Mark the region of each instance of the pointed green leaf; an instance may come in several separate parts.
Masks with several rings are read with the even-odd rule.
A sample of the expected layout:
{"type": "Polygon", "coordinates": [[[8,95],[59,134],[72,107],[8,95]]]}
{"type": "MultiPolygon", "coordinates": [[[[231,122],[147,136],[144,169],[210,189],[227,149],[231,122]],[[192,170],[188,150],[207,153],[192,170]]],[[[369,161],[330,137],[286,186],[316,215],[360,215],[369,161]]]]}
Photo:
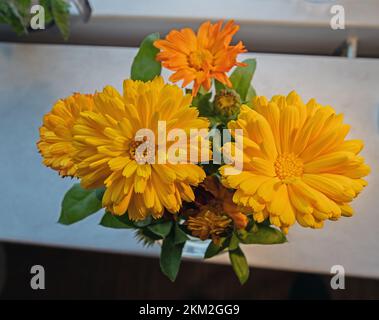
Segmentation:
{"type": "Polygon", "coordinates": [[[245,283],[249,277],[249,272],[250,272],[248,264],[245,256],[242,250],[241,250],[238,246],[237,249],[229,251],[229,256],[233,269],[239,280],[241,284],[245,283]]]}
{"type": "Polygon", "coordinates": [[[239,236],[241,242],[245,244],[278,244],[283,243],[287,241],[285,235],[279,230],[273,227],[260,224],[255,224],[249,231],[245,232],[239,236]]]}
{"type": "Polygon", "coordinates": [[[75,184],[65,195],[62,204],[61,214],[58,222],[62,224],[68,225],[77,222],[98,211],[102,208],[102,204],[101,200],[97,197],[98,190],[96,189],[87,190],[82,188],[79,184],[75,184]]]}
{"type": "Polygon", "coordinates": [[[188,236],[187,235],[183,230],[181,226],[177,223],[175,224],[174,235],[174,240],[175,244],[180,244],[186,242],[188,240],[188,236]]]}
{"type": "Polygon", "coordinates": [[[134,224],[133,223],[129,218],[126,212],[123,216],[116,216],[109,212],[106,212],[103,216],[101,221],[100,224],[101,225],[105,227],[119,229],[126,229],[135,228],[134,224]]]}
{"type": "Polygon", "coordinates": [[[156,60],[156,56],[159,51],[159,49],[154,46],[154,42],[159,39],[159,33],[154,33],[149,35],[143,40],[141,44],[138,52],[133,61],[131,69],[131,79],[135,80],[148,81],[153,79],[161,74],[161,64],[156,60]]]}
{"type": "Polygon", "coordinates": [[[166,221],[164,222],[156,223],[148,226],[147,228],[152,232],[157,235],[163,238],[164,238],[170,233],[172,226],[172,221],[166,221]]]}
{"type": "Polygon", "coordinates": [[[229,246],[229,250],[234,250],[238,248],[240,240],[239,239],[236,233],[234,231],[230,239],[229,246]]]}
{"type": "Polygon", "coordinates": [[[143,242],[141,243],[146,246],[150,246],[154,244],[157,240],[161,240],[162,238],[162,237],[154,233],[147,228],[139,228],[141,229],[137,229],[135,235],[136,237],[139,242],[143,242]]]}
{"type": "Polygon", "coordinates": [[[247,66],[240,66],[235,69],[230,77],[230,81],[231,81],[233,85],[233,89],[237,91],[240,96],[242,101],[246,101],[247,96],[256,67],[256,60],[254,59],[247,59],[242,62],[247,64],[247,66]]]}
{"type": "Polygon", "coordinates": [[[204,255],[204,258],[207,259],[215,256],[222,252],[225,248],[223,245],[218,245],[211,241],[208,246],[204,255]]]}
{"type": "Polygon", "coordinates": [[[174,237],[172,233],[170,236],[166,237],[163,241],[160,258],[160,266],[163,273],[173,282],[176,278],[180,267],[182,252],[185,243],[175,244],[174,237]]]}

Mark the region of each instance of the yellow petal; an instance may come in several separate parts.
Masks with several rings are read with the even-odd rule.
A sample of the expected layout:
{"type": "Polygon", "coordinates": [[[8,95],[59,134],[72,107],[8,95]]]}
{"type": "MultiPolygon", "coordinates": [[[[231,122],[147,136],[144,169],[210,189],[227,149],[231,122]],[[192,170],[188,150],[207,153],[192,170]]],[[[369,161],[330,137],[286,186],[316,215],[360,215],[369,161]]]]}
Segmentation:
{"type": "Polygon", "coordinates": [[[324,155],[317,158],[312,161],[305,164],[304,167],[304,172],[309,173],[317,173],[328,172],[345,163],[353,159],[355,154],[348,152],[344,152],[338,151],[340,152],[335,152],[324,155]]]}

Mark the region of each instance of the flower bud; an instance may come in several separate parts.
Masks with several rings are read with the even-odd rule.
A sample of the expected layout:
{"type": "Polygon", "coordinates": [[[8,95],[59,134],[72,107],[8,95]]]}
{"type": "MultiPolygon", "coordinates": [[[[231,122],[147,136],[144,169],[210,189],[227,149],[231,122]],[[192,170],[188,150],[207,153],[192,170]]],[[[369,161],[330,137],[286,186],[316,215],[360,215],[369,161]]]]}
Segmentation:
{"type": "Polygon", "coordinates": [[[241,100],[239,95],[235,90],[231,89],[223,89],[218,93],[216,94],[215,101],[215,108],[217,112],[221,115],[228,117],[230,117],[233,115],[237,115],[239,112],[241,104],[241,100]]]}

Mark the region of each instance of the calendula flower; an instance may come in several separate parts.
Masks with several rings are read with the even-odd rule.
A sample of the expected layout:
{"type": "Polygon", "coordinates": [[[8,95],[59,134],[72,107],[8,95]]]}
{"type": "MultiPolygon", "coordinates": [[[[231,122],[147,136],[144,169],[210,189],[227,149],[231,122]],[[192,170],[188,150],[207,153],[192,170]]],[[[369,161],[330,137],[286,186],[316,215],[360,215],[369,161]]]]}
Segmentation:
{"type": "Polygon", "coordinates": [[[235,203],[249,207],[254,210],[253,218],[260,223],[268,217],[271,223],[286,232],[296,221],[304,227],[321,228],[325,219],[335,220],[341,216],[350,216],[354,213],[350,203],[368,183],[361,178],[368,174],[370,169],[359,154],[363,147],[363,142],[359,140],[346,140],[350,127],[343,123],[343,115],[337,115],[331,107],[318,104],[313,98],[306,105],[294,91],[287,96],[274,96],[269,103],[265,97],[259,97],[254,100],[254,110],[243,104],[238,120],[229,122],[229,129],[243,129],[243,171],[235,175],[225,174],[226,165],[221,168],[224,185],[236,189],[233,199],[235,203]]]}
{"type": "Polygon", "coordinates": [[[247,226],[248,220],[245,212],[233,202],[233,192],[232,192],[226,188],[220,183],[219,179],[213,176],[207,176],[201,186],[205,191],[209,192],[213,196],[207,200],[207,204],[217,208],[218,212],[228,215],[232,219],[234,224],[237,229],[242,229],[247,226]]]}
{"type": "Polygon", "coordinates": [[[195,186],[205,178],[205,172],[198,166],[191,163],[182,163],[178,164],[153,162],[140,162],[141,158],[151,149],[152,154],[158,157],[157,152],[158,148],[154,145],[149,146],[143,153],[138,153],[138,147],[147,140],[136,141],[136,135],[140,129],[150,129],[156,138],[155,143],[159,141],[158,122],[165,121],[168,133],[171,129],[182,129],[187,133],[192,129],[208,129],[208,121],[203,118],[199,118],[197,109],[191,106],[191,95],[184,95],[179,87],[172,85],[166,85],[160,76],[151,81],[147,82],[124,80],[124,91],[122,96],[113,88],[108,86],[100,93],[95,94],[94,101],[99,112],[83,112],[74,127],[74,145],[77,151],[74,160],[78,162],[78,175],[84,188],[93,188],[105,185],[106,189],[103,198],[103,206],[116,215],[122,215],[127,211],[130,219],[137,220],[145,219],[150,213],[155,218],[161,217],[165,209],[172,213],[177,212],[181,206],[182,200],[191,201],[195,198],[191,186],[195,186]]]}
{"type": "Polygon", "coordinates": [[[43,117],[43,124],[40,129],[40,139],[37,144],[37,146],[43,158],[43,163],[47,166],[58,171],[61,176],[75,176],[77,168],[72,159],[74,150],[72,143],[73,142],[72,129],[75,122],[79,116],[81,111],[93,110],[94,106],[92,96],[76,93],[67,98],[57,101],[50,112],[43,117]]]}
{"type": "Polygon", "coordinates": [[[233,193],[222,185],[216,177],[212,176],[207,176],[203,183],[196,189],[194,203],[191,203],[188,208],[183,208],[182,213],[186,216],[188,216],[187,224],[189,229],[193,235],[203,240],[212,238],[217,244],[218,238],[234,225],[236,229],[242,229],[246,227],[248,223],[247,215],[232,201],[233,193]]]}
{"type": "Polygon", "coordinates": [[[214,243],[219,243],[220,237],[224,235],[227,229],[230,228],[232,220],[227,216],[218,214],[213,211],[209,210],[204,207],[199,213],[195,215],[190,217],[187,221],[187,225],[193,236],[200,238],[201,240],[205,240],[211,238],[214,243]]]}
{"type": "Polygon", "coordinates": [[[239,30],[239,26],[231,20],[222,27],[222,21],[212,25],[209,21],[202,24],[196,35],[192,29],[186,28],[179,31],[174,29],[168,34],[164,40],[158,40],[153,44],[162,51],[157,56],[157,60],[161,61],[163,66],[175,72],[170,76],[170,81],[175,82],[183,80],[183,87],[187,86],[189,83],[194,82],[192,94],[195,96],[202,85],[207,92],[211,86],[212,77],[231,88],[232,85],[226,73],[234,66],[243,65],[236,60],[238,54],[246,51],[241,41],[236,45],[230,45],[233,35],[239,30]]]}

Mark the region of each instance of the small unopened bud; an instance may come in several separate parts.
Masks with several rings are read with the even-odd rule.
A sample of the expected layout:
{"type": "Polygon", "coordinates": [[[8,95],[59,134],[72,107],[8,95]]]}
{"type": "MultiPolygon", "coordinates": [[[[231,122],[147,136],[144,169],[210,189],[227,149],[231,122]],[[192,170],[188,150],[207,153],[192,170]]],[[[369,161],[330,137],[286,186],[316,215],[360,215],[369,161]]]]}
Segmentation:
{"type": "Polygon", "coordinates": [[[230,117],[233,115],[237,115],[239,112],[241,104],[241,100],[239,95],[235,90],[229,89],[223,89],[218,93],[216,94],[215,101],[215,107],[218,113],[224,116],[230,117]]]}

